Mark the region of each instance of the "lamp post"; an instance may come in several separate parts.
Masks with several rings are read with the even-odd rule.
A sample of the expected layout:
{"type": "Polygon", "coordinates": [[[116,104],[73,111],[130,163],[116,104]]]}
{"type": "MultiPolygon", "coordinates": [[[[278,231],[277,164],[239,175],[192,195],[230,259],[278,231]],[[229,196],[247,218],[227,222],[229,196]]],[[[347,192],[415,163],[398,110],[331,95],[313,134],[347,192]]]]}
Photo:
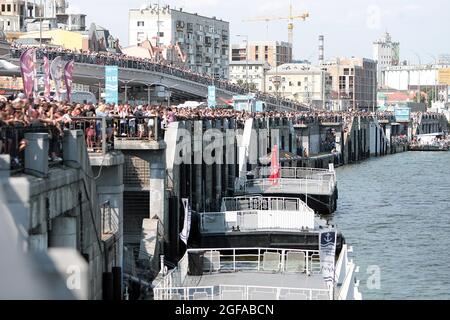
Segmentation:
{"type": "Polygon", "coordinates": [[[248,81],[249,75],[249,58],[248,60],[249,52],[248,53],[249,49],[248,35],[235,35],[238,37],[242,37],[246,38],[246,73],[246,88],[247,92],[249,89],[249,85],[248,81]]]}
{"type": "Polygon", "coordinates": [[[129,83],[137,81],[137,79],[125,80],[120,80],[119,78],[119,81],[125,84],[125,92],[124,103],[127,103],[128,101],[128,92],[127,94],[128,85],[129,83]]]}

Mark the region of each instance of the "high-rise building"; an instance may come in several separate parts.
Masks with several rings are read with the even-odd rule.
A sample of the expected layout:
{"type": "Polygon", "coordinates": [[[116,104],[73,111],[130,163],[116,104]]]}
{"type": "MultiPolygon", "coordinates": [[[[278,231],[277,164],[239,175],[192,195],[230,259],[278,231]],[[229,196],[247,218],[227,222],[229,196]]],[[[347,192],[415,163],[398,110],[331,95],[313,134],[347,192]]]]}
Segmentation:
{"type": "Polygon", "coordinates": [[[193,13],[185,12],[181,9],[173,9],[167,5],[162,6],[155,4],[129,10],[129,46],[138,46],[144,44],[149,45],[162,52],[162,57],[168,61],[182,63],[193,71],[210,74],[215,77],[228,79],[229,75],[229,23],[214,17],[210,18],[193,13]]]}
{"type": "Polygon", "coordinates": [[[0,0],[0,29],[2,29],[6,32],[18,32],[35,31],[36,26],[31,26],[29,25],[41,24],[36,18],[41,17],[45,18],[42,22],[42,29],[47,30],[58,27],[56,19],[59,14],[65,14],[68,4],[65,0],[45,0],[41,1],[33,0],[0,0]]]}
{"type": "Polygon", "coordinates": [[[373,43],[373,59],[378,63],[377,70],[377,77],[381,85],[382,81],[382,71],[389,67],[396,66],[400,65],[400,55],[399,57],[400,43],[398,42],[393,42],[390,33],[386,32],[381,39],[373,43]]]}
{"type": "Polygon", "coordinates": [[[372,110],[376,108],[377,90],[377,63],[373,60],[362,58],[355,58],[336,58],[322,64],[322,70],[329,72],[329,81],[331,84],[331,99],[333,103],[333,110],[359,109],[372,110]]]}
{"type": "Polygon", "coordinates": [[[233,44],[231,52],[231,59],[233,62],[238,61],[244,61],[246,60],[266,62],[273,67],[292,62],[292,45],[286,42],[272,41],[266,41],[250,42],[250,40],[247,46],[247,43],[233,44]],[[248,56],[247,53],[247,47],[248,49],[248,56]]]}

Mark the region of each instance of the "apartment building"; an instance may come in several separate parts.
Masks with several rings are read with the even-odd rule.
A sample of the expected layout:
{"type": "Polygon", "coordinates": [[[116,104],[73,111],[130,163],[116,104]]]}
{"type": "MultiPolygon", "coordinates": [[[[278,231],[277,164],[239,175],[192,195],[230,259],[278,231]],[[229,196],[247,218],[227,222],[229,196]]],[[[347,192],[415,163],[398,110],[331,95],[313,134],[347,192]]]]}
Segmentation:
{"type": "Polygon", "coordinates": [[[168,5],[161,6],[154,4],[129,11],[129,46],[138,46],[144,42],[149,41],[156,48],[161,49],[163,58],[171,62],[181,63],[197,72],[209,74],[217,78],[229,79],[229,22],[212,17],[207,17],[194,13],[189,13],[179,9],[173,9],[168,5]]]}

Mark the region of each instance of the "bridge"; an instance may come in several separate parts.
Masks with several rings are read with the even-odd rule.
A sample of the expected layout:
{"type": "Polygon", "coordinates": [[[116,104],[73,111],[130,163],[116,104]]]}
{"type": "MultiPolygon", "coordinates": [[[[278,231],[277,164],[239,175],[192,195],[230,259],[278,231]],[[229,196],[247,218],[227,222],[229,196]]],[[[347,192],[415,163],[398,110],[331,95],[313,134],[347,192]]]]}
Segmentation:
{"type": "MultiPolygon", "coordinates": [[[[62,56],[63,60],[69,61],[73,59],[75,61],[74,78],[75,83],[93,86],[99,86],[104,79],[105,71],[105,66],[111,65],[115,65],[119,67],[119,81],[121,85],[130,88],[143,85],[149,88],[155,86],[162,86],[170,89],[173,100],[205,100],[208,96],[208,87],[214,85],[216,88],[216,98],[219,100],[231,100],[234,95],[245,95],[249,92],[243,88],[225,81],[207,77],[192,73],[178,68],[145,61],[134,60],[130,57],[126,59],[117,57],[102,57],[83,54],[78,54],[52,51],[46,53],[51,61],[58,56],[62,56]]],[[[280,100],[273,96],[258,93],[260,94],[256,94],[258,100],[265,102],[268,109],[272,109],[286,111],[306,111],[311,109],[305,105],[292,101],[280,100]]],[[[5,60],[15,65],[17,68],[8,70],[0,67],[0,74],[20,76],[19,62],[20,56],[25,49],[11,49],[11,53],[4,56],[5,60]]],[[[37,51],[37,58],[40,62],[44,54],[44,51],[37,51]]]]}

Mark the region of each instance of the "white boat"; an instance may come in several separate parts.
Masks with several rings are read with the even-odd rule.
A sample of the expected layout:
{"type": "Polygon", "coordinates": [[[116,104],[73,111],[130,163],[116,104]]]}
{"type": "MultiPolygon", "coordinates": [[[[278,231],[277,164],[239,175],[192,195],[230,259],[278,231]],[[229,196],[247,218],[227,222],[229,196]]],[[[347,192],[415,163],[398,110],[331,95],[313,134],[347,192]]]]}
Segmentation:
{"type": "Polygon", "coordinates": [[[356,276],[358,269],[349,255],[352,251],[340,235],[340,240],[335,239],[332,260],[334,264],[335,276],[330,289],[330,280],[326,283],[321,262],[320,241],[321,233],[330,229],[327,222],[315,215],[314,211],[298,198],[290,198],[255,196],[247,196],[223,199],[222,212],[203,213],[199,215],[199,233],[202,238],[201,244],[210,246],[188,250],[175,268],[169,271],[163,265],[153,291],[155,300],[341,300],[354,299],[358,300],[362,298],[356,276]],[[277,243],[263,241],[267,238],[277,239],[277,243]],[[211,244],[230,245],[227,247],[211,247],[211,244]]]}
{"type": "Polygon", "coordinates": [[[338,250],[338,231],[314,214],[316,213],[300,198],[302,193],[309,195],[309,189],[317,193],[325,189],[328,194],[334,194],[336,189],[336,178],[333,166],[326,170],[295,168],[280,168],[276,158],[276,146],[271,168],[258,168],[258,180],[250,181],[246,178],[237,185],[243,194],[239,197],[222,199],[222,212],[202,213],[198,215],[198,229],[195,233],[201,238],[196,249],[189,249],[175,268],[169,271],[162,262],[160,275],[156,278],[153,291],[155,300],[334,300],[363,299],[355,275],[359,271],[349,255],[352,251],[341,238],[338,250]],[[256,186],[260,195],[251,194],[256,186]]]}
{"type": "Polygon", "coordinates": [[[418,135],[414,138],[409,147],[410,151],[448,151],[450,148],[450,143],[448,138],[445,133],[432,133],[430,134],[426,134],[418,135]]]}
{"type": "Polygon", "coordinates": [[[169,271],[165,270],[153,290],[155,300],[361,300],[362,296],[359,290],[359,281],[354,277],[358,270],[349,254],[353,249],[344,245],[336,262],[334,286],[330,289],[322,276],[319,251],[311,250],[300,250],[275,248],[232,248],[190,249],[179,262],[177,267],[169,271]]]}

